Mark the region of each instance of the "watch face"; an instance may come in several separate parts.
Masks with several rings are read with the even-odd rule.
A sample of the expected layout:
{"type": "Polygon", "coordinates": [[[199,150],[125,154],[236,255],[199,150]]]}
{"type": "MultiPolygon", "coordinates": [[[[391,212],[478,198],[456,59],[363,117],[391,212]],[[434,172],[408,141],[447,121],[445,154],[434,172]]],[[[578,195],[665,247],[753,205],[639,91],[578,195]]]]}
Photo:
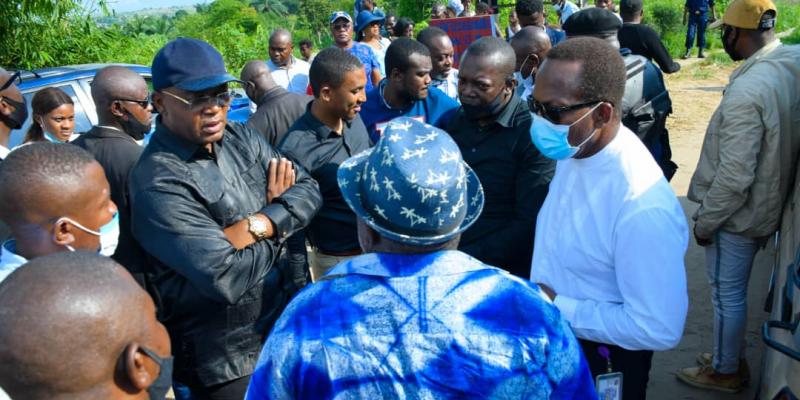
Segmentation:
{"type": "Polygon", "coordinates": [[[266,223],[260,219],[253,216],[254,217],[250,217],[250,223],[249,230],[255,235],[260,237],[265,233],[266,229],[266,223]]]}

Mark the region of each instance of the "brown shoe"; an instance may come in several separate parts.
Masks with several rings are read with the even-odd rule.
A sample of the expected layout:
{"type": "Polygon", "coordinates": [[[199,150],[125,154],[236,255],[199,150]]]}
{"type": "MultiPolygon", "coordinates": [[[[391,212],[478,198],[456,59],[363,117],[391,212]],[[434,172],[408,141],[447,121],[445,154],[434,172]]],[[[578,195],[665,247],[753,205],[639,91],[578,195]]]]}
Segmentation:
{"type": "Polygon", "coordinates": [[[689,385],[700,388],[725,392],[730,393],[737,393],[743,389],[744,385],[740,374],[719,374],[710,367],[702,366],[704,367],[693,367],[680,369],[676,373],[676,377],[681,381],[689,385]]]}
{"type": "MultiPolygon", "coordinates": [[[[741,358],[739,365],[739,373],[742,379],[744,385],[748,385],[750,380],[750,371],[748,362],[745,358],[741,358]]],[[[713,357],[710,352],[702,352],[698,354],[696,360],[699,366],[711,367],[713,357]]]]}

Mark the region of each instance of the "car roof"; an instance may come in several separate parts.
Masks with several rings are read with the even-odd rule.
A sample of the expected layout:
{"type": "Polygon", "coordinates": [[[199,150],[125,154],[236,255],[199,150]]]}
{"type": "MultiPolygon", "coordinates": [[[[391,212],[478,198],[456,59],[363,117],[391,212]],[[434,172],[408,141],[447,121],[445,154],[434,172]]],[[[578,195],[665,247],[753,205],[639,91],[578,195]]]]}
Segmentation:
{"type": "Polygon", "coordinates": [[[96,63],[94,64],[86,64],[63,66],[39,69],[31,71],[23,70],[21,74],[22,82],[19,87],[22,90],[31,87],[45,86],[55,83],[76,79],[91,77],[95,75],[97,71],[107,66],[116,65],[129,68],[138,73],[143,74],[150,74],[150,68],[146,66],[131,64],[105,63],[96,63]]]}

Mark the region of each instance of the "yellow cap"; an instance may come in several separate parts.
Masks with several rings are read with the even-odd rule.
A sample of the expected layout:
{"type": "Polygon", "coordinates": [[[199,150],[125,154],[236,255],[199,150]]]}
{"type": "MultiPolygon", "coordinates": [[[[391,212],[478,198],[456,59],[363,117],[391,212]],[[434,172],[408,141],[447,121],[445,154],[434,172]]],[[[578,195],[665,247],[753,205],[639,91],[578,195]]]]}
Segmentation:
{"type": "Polygon", "coordinates": [[[720,27],[723,24],[734,27],[753,30],[760,29],[768,29],[775,27],[775,19],[761,23],[761,18],[764,13],[768,11],[774,11],[777,17],[777,8],[771,0],[734,0],[728,6],[722,19],[715,22],[708,27],[712,29],[720,27]]]}

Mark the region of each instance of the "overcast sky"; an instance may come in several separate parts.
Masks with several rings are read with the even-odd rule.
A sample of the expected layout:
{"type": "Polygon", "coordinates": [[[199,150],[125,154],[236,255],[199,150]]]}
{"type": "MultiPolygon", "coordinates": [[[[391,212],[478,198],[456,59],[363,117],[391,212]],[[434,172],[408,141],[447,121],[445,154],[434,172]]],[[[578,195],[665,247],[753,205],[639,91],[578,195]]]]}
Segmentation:
{"type": "Polygon", "coordinates": [[[134,11],[149,8],[162,8],[176,6],[183,6],[209,2],[206,0],[109,0],[108,3],[109,7],[119,12],[123,12],[134,11]]]}

